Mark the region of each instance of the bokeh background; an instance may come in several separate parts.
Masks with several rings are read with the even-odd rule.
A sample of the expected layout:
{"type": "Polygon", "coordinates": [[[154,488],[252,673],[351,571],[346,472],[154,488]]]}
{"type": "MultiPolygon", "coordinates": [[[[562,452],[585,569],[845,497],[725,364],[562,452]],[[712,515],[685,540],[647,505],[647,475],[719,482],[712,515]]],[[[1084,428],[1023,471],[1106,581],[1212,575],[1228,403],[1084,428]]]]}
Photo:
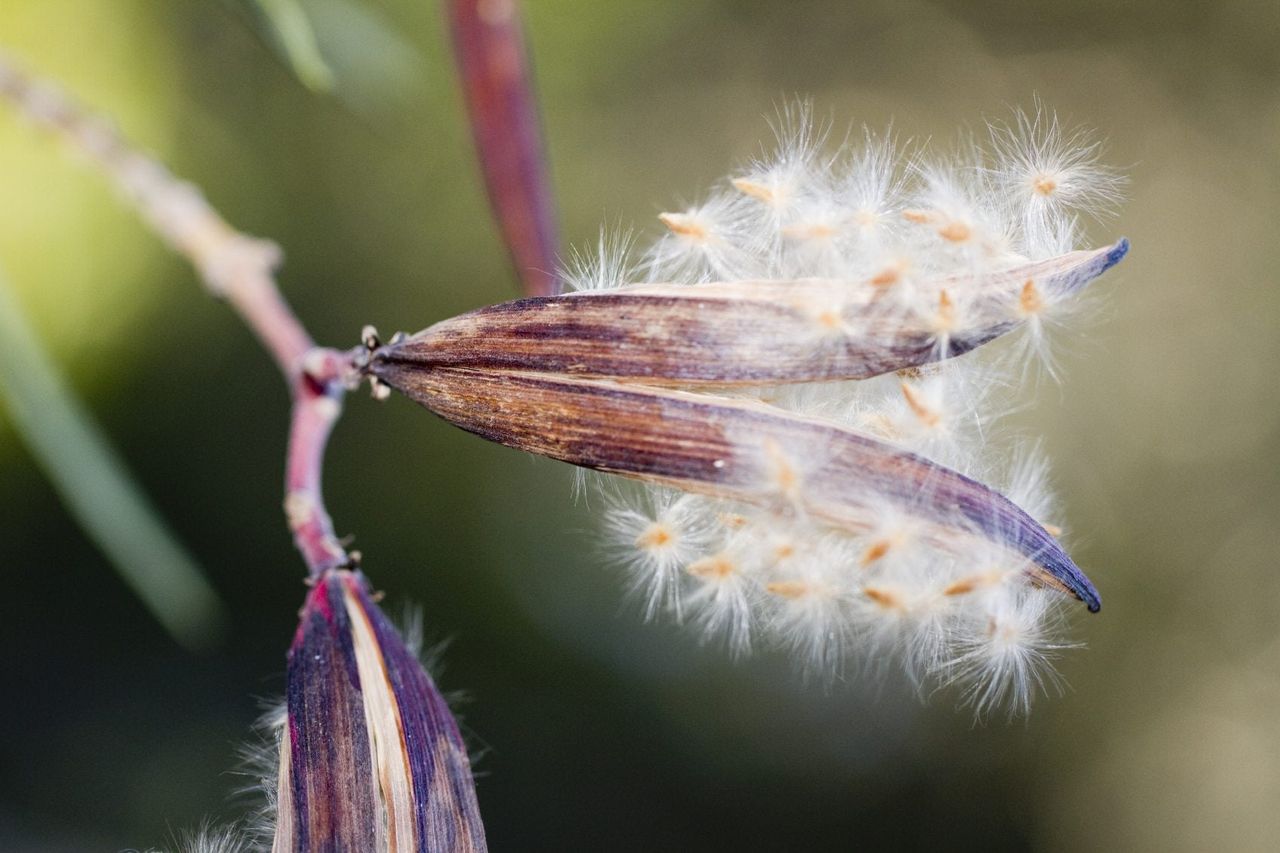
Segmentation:
{"type": "MultiPolygon", "coordinates": [[[[571,502],[568,470],[467,437],[406,402],[353,398],[336,435],[325,476],[339,530],[352,532],[392,610],[419,603],[430,639],[450,639],[441,685],[466,691],[465,728],[482,753],[479,798],[494,850],[1275,850],[1280,843],[1280,457],[1280,238],[1280,9],[1273,0],[1221,2],[1004,0],[529,1],[525,8],[566,241],[590,243],[602,222],[650,227],[655,212],[698,196],[769,137],[766,116],[792,95],[812,96],[820,115],[945,141],[1038,95],[1067,119],[1100,129],[1132,183],[1118,220],[1092,230],[1094,243],[1130,236],[1133,254],[1100,284],[1108,310],[1065,351],[1061,387],[1041,386],[1021,421],[1052,453],[1077,559],[1101,587],[1107,607],[1075,628],[1088,647],[1062,662],[1068,693],[1040,702],[1027,722],[977,724],[946,692],[924,704],[893,684],[811,687],[769,655],[734,664],[672,624],[644,625],[599,556],[589,511],[571,502]]],[[[304,586],[278,507],[287,400],[275,370],[247,332],[74,156],[0,112],[0,259],[30,320],[231,609],[232,624],[222,644],[201,655],[182,650],[157,626],[67,514],[0,410],[0,850],[80,850],[167,846],[182,828],[244,814],[234,768],[262,700],[276,695],[304,586]]],[[[304,0],[340,78],[336,95],[316,95],[299,84],[232,0],[8,0],[0,5],[0,42],[32,70],[60,80],[205,191],[232,223],[286,247],[283,287],[319,341],[352,346],[363,323],[408,330],[514,293],[514,283],[483,199],[437,3],[426,0],[304,0]]]]}

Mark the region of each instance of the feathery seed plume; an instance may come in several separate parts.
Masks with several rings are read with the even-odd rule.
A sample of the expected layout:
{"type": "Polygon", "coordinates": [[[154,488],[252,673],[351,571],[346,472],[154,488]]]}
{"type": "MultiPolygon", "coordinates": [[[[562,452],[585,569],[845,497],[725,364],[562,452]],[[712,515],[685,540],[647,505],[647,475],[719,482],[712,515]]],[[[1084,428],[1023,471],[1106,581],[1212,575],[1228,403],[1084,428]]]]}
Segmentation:
{"type": "Polygon", "coordinates": [[[787,645],[824,677],[834,677],[850,657],[894,657],[917,685],[960,682],[980,714],[998,704],[1025,711],[1038,687],[1053,682],[1049,661],[1061,649],[1062,604],[1072,596],[1097,612],[1101,597],[1061,546],[1040,462],[992,442],[999,409],[1031,356],[1024,347],[991,354],[984,344],[1012,335],[1030,336],[1041,353],[1043,336],[1089,283],[1125,257],[1128,241],[1092,250],[1077,249],[1080,215],[1104,212],[1121,183],[1115,173],[1096,164],[1097,147],[1041,113],[992,129],[993,149],[931,163],[919,154],[903,161],[891,140],[865,133],[857,149],[827,156],[805,108],[788,112],[777,154],[760,159],[702,204],[658,217],[666,232],[635,266],[602,237],[602,266],[565,272],[577,293],[519,300],[474,311],[370,350],[365,372],[462,428],[494,441],[636,482],[604,481],[607,532],[651,616],[665,609],[743,652],[759,642],[787,645]]]}

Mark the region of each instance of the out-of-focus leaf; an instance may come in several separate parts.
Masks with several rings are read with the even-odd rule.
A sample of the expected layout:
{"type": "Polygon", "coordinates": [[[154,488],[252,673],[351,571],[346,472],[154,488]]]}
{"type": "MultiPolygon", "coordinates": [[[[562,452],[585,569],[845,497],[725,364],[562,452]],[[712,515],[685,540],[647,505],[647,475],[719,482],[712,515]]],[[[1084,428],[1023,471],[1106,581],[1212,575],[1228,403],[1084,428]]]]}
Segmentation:
{"type": "Polygon", "coordinates": [[[224,605],[201,571],[164,524],[92,418],[67,385],[28,326],[4,277],[0,274],[0,392],[18,432],[71,513],[156,618],[180,644],[188,648],[207,647],[218,639],[224,624],[224,605]]]}
{"type": "Polygon", "coordinates": [[[227,6],[244,15],[252,29],[272,49],[300,82],[314,92],[334,96],[351,112],[379,124],[420,106],[426,65],[417,49],[377,10],[362,2],[339,0],[223,0],[227,6]]]}
{"type": "Polygon", "coordinates": [[[307,12],[315,29],[317,41],[336,77],[334,91],[343,104],[357,114],[382,124],[388,119],[421,107],[426,89],[426,64],[416,47],[396,30],[395,25],[369,4],[348,0],[308,0],[307,12]]]}
{"type": "Polygon", "coordinates": [[[315,31],[307,14],[298,0],[248,0],[269,30],[270,39],[292,71],[303,84],[314,91],[328,92],[333,89],[335,81],[334,73],[320,51],[315,31]]]}
{"type": "Polygon", "coordinates": [[[543,147],[535,94],[517,0],[447,0],[455,58],[460,72],[472,133],[492,208],[527,295],[549,295],[557,292],[556,257],[558,240],[554,208],[543,147]]]}

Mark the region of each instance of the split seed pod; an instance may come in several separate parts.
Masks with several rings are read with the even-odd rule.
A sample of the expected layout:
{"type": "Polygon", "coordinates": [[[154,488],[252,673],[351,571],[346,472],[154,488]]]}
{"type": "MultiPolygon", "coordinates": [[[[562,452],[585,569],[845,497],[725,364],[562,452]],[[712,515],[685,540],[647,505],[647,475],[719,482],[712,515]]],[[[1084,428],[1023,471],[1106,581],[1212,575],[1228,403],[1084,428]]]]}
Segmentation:
{"type": "Polygon", "coordinates": [[[1100,595],[1060,545],[1043,464],[1031,453],[992,442],[996,406],[1036,355],[1048,361],[1047,332],[1065,319],[1083,288],[1125,256],[1129,243],[1076,252],[1080,212],[1096,215],[1114,200],[1123,179],[1095,161],[1096,148],[1041,113],[993,130],[994,156],[973,149],[933,165],[867,133],[865,143],[831,155],[819,151],[823,138],[803,107],[784,113],[776,152],[752,163],[700,205],[658,216],[666,231],[636,268],[627,259],[627,243],[601,240],[599,262],[576,261],[563,276],[579,293],[509,302],[474,311],[370,349],[365,368],[377,391],[398,390],[465,430],[506,445],[631,480],[597,477],[609,545],[627,567],[650,615],[662,609],[743,651],[760,640],[789,647],[824,679],[837,677],[848,654],[874,662],[895,654],[914,684],[960,682],[979,713],[999,703],[1024,711],[1039,688],[1050,684],[1067,597],[1098,611],[1100,595]],[[1017,332],[1022,345],[989,359],[982,345],[1017,332]]]}
{"type": "Polygon", "coordinates": [[[289,656],[286,726],[281,741],[274,851],[328,850],[437,851],[484,851],[486,847],[467,752],[452,714],[428,674],[375,603],[362,573],[333,569],[319,578],[309,593],[289,656]]]}
{"type": "Polygon", "coordinates": [[[953,276],[932,286],[970,295],[970,322],[939,341],[939,334],[918,322],[891,322],[888,309],[845,282],[822,280],[639,286],[513,301],[467,313],[373,352],[368,373],[457,426],[498,443],[589,468],[757,506],[793,499],[796,510],[834,526],[865,533],[871,507],[885,501],[948,533],[985,538],[1025,557],[1036,580],[1076,596],[1095,612],[1101,607],[1098,592],[1044,527],[998,493],[946,467],[853,430],[755,402],[677,389],[863,378],[914,367],[969,350],[1015,328],[1019,296],[1029,281],[1056,299],[1074,292],[1124,257],[1126,240],[1109,248],[1067,255],[963,283],[953,276]],[[810,306],[843,300],[840,321],[867,333],[815,342],[810,306]]]}
{"type": "Polygon", "coordinates": [[[963,354],[1022,325],[1035,310],[1030,301],[1057,303],[1069,298],[1124,257],[1129,243],[1123,239],[1111,247],[1068,254],[990,272],[968,272],[934,276],[915,284],[913,301],[905,304],[874,284],[825,278],[720,282],[697,284],[644,284],[544,298],[523,299],[486,307],[442,322],[378,353],[373,375],[411,364],[421,369],[508,370],[701,389],[748,385],[863,379],[963,354]]]}

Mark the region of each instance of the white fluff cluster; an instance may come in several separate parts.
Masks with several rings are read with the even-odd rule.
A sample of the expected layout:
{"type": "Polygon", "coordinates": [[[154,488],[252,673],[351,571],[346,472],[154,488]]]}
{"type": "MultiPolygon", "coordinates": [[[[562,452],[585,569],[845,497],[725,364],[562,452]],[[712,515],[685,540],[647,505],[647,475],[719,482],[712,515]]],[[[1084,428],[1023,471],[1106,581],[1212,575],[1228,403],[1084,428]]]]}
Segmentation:
{"type": "Polygon", "coordinates": [[[932,160],[923,152],[905,153],[892,136],[863,131],[857,144],[846,144],[833,154],[827,150],[828,131],[816,130],[808,106],[786,110],[775,128],[779,142],[774,153],[756,159],[702,204],[659,215],[669,231],[645,254],[642,269],[646,282],[685,282],[820,277],[894,285],[940,273],[989,270],[1061,254],[1073,248],[1080,234],[1079,214],[1106,214],[1118,201],[1123,178],[1097,161],[1099,144],[1082,131],[1064,132],[1057,119],[1039,110],[1032,115],[1018,114],[1011,123],[990,125],[987,150],[970,141],[962,151],[932,160]]]}
{"type": "MultiPolygon", "coordinates": [[[[742,652],[760,644],[789,647],[820,678],[840,677],[852,662],[877,670],[892,659],[921,690],[957,682],[979,714],[998,706],[1025,712],[1039,689],[1055,679],[1048,661],[1065,644],[1058,638],[1068,597],[1029,583],[1026,558],[975,537],[943,534],[897,506],[869,506],[857,523],[832,526],[806,516],[795,500],[757,506],[602,477],[607,537],[650,617],[665,612],[742,652]]],[[[614,243],[604,243],[600,265],[579,264],[568,276],[579,289],[600,289],[634,281],[688,283],[741,280],[833,279],[875,293],[913,323],[927,317],[943,343],[950,329],[963,330],[965,313],[983,294],[946,288],[946,281],[982,282],[983,276],[1078,249],[1079,214],[1102,214],[1116,199],[1122,178],[1096,162],[1097,145],[1041,112],[990,128],[991,145],[936,161],[901,154],[893,139],[863,133],[857,144],[830,155],[804,107],[785,113],[776,151],[753,162],[700,205],[659,216],[667,230],[634,265],[614,243]]],[[[992,442],[994,415],[1010,408],[1006,396],[1025,359],[979,352],[871,380],[752,389],[745,394],[775,406],[842,424],[992,484],[1057,535],[1043,464],[1033,452],[1013,452],[992,442]]],[[[1039,345],[1047,325],[1065,305],[1028,284],[1016,305],[1026,338],[1039,345]]]]}

